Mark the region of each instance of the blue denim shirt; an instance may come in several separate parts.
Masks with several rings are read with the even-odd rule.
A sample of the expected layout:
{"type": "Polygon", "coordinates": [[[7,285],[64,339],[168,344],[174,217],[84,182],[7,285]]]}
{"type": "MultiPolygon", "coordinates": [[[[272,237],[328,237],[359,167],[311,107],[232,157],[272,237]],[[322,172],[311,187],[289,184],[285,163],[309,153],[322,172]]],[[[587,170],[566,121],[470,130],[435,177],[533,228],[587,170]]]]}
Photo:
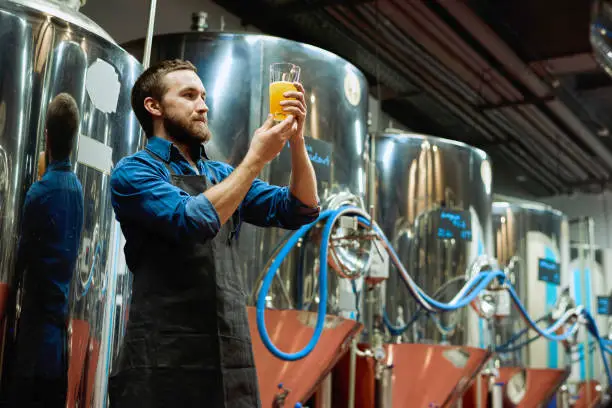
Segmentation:
{"type": "Polygon", "coordinates": [[[68,310],[70,284],[74,274],[80,245],[83,225],[83,193],[81,184],[71,168],[70,160],[51,162],[41,180],[32,184],[27,193],[23,209],[22,224],[16,267],[18,276],[25,272],[23,304],[18,336],[19,350],[16,365],[20,375],[28,376],[61,377],[66,371],[65,349],[66,345],[66,322],[68,310]]]}
{"type": "Polygon", "coordinates": [[[34,290],[44,290],[44,302],[39,298],[37,303],[45,312],[60,316],[66,316],[68,311],[68,296],[70,284],[75,269],[81,238],[83,223],[83,193],[81,183],[71,169],[71,162],[67,159],[62,161],[56,161],[49,164],[43,177],[32,185],[27,193],[23,209],[22,225],[17,260],[17,266],[20,272],[27,270],[26,283],[26,296],[34,290]]]}
{"type": "MultiPolygon", "coordinates": [[[[171,184],[170,173],[164,164],[146,151],[140,151],[135,154],[122,159],[114,169],[111,178],[112,203],[117,219],[120,223],[127,242],[125,251],[129,266],[131,248],[138,248],[148,234],[159,234],[174,242],[185,242],[189,240],[198,240],[203,241],[213,238],[218,232],[221,226],[219,217],[213,205],[204,194],[191,196],[179,188],[171,184]]],[[[237,210],[242,221],[258,226],[265,227],[273,226],[288,229],[296,229],[303,225],[315,220],[319,213],[319,209],[306,206],[291,194],[288,187],[273,186],[256,178],[237,210]]],[[[150,137],[146,149],[167,163],[177,175],[193,175],[197,174],[180,152],[170,141],[156,137],[150,137]]],[[[211,183],[217,184],[230,175],[233,169],[230,165],[208,159],[202,146],[201,158],[197,163],[199,173],[206,176],[211,183]]]]}

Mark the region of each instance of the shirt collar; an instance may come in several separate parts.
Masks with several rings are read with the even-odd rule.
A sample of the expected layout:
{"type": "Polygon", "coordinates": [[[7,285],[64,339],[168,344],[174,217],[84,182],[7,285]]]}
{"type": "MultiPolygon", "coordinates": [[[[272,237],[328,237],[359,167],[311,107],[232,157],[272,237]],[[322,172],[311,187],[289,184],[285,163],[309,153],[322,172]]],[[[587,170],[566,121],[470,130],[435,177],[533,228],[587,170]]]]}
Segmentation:
{"type": "Polygon", "coordinates": [[[50,162],[47,166],[47,171],[60,170],[64,170],[71,169],[71,163],[68,157],[67,159],[55,161],[50,162]]]}
{"type": "MultiPolygon", "coordinates": [[[[181,157],[180,152],[176,146],[168,140],[159,137],[153,136],[148,139],[146,149],[157,156],[163,160],[167,163],[170,163],[172,156],[173,152],[179,155],[176,157],[181,157]]],[[[206,153],[203,143],[200,147],[200,156],[207,160],[209,159],[206,153]]]]}

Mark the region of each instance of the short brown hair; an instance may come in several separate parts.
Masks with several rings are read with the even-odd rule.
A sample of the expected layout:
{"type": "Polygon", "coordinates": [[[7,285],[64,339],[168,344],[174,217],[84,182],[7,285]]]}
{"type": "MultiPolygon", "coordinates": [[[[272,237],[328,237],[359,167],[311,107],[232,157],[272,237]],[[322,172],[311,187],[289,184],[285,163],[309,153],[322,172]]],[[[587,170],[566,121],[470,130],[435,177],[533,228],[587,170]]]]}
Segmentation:
{"type": "Polygon", "coordinates": [[[153,136],[153,123],[151,115],[144,107],[144,101],[148,96],[160,101],[166,91],[163,81],[165,75],[171,72],[182,70],[189,70],[197,72],[196,68],[191,62],[178,59],[172,60],[165,60],[153,65],[143,72],[134,84],[131,95],[131,102],[132,108],[142,127],[147,137],[153,136]]]}
{"type": "Polygon", "coordinates": [[[52,100],[47,109],[45,126],[47,133],[47,142],[52,156],[54,160],[63,160],[69,157],[72,151],[77,133],[79,124],[79,110],[75,99],[70,95],[66,93],[60,93],[52,100]]]}

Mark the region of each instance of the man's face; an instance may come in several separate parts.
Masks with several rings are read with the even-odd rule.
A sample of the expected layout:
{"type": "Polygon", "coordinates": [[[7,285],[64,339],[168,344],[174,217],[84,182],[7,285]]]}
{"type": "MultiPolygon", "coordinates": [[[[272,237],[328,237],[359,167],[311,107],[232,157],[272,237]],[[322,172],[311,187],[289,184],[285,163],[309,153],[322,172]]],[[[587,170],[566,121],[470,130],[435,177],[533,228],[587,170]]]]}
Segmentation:
{"type": "Polygon", "coordinates": [[[164,84],[166,88],[166,92],[162,98],[160,105],[162,110],[165,129],[171,137],[181,142],[195,142],[202,143],[211,139],[211,133],[208,125],[207,116],[208,108],[205,102],[206,92],[200,79],[195,72],[188,70],[179,70],[167,74],[164,78],[164,84]]]}

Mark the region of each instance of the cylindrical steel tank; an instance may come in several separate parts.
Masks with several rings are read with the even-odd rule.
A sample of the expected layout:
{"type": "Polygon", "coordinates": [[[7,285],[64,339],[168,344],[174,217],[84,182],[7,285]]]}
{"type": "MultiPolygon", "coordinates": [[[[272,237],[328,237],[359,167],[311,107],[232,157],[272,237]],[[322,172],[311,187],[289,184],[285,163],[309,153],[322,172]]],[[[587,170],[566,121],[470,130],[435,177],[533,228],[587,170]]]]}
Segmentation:
{"type": "MultiPolygon", "coordinates": [[[[373,136],[370,148],[375,165],[375,177],[369,185],[370,204],[375,205],[375,218],[397,251],[408,272],[425,292],[443,301],[450,301],[463,285],[476,260],[486,256],[492,248],[491,233],[491,164],[485,152],[462,143],[424,135],[389,133],[373,136]]],[[[433,342],[449,341],[454,344],[470,344],[483,347],[477,327],[468,331],[468,326],[483,325],[472,311],[465,310],[443,314],[439,322],[435,322],[425,316],[415,321],[398,341],[433,342]]],[[[386,285],[385,309],[391,323],[400,327],[410,321],[416,311],[416,303],[396,271],[392,270],[386,285]]]]}
{"type": "MultiPolygon", "coordinates": [[[[154,36],[151,57],[152,64],[160,60],[178,58],[191,61],[197,68],[207,92],[208,116],[213,138],[206,148],[210,158],[237,166],[248,150],[253,133],[264,121],[269,111],[269,71],[271,63],[290,62],[301,67],[300,80],[306,91],[309,111],[305,131],[308,151],[317,175],[318,191],[323,206],[337,206],[346,203],[362,206],[365,189],[364,147],[367,129],[367,87],[364,75],[351,64],[336,55],[316,47],[280,38],[262,35],[215,32],[191,32],[187,33],[154,36]]],[[[297,268],[299,250],[287,259],[272,287],[268,302],[269,308],[306,308],[317,305],[314,252],[306,248],[302,268],[297,268]]],[[[249,225],[242,225],[239,241],[248,292],[253,303],[262,269],[286,234],[283,230],[254,228],[249,225]]],[[[287,146],[277,158],[259,175],[261,179],[275,185],[288,185],[291,167],[289,151],[287,146]]],[[[330,273],[329,313],[339,313],[342,307],[337,280],[334,274],[330,273]]],[[[367,261],[368,256],[358,256],[355,251],[339,248],[337,252],[347,265],[357,267],[367,261]]],[[[139,40],[125,45],[137,58],[142,55],[143,41],[139,40]]]]}
{"type": "MultiPolygon", "coordinates": [[[[70,161],[82,186],[84,207],[81,241],[70,290],[68,333],[69,384],[67,407],[102,405],[105,398],[112,340],[111,320],[115,302],[115,286],[117,271],[126,272],[117,256],[122,250],[120,230],[114,220],[108,183],[111,169],[121,158],[136,151],[140,140],[140,130],[130,105],[131,87],[142,70],[142,65],[116,44],[106,32],[78,11],[79,1],[8,0],[0,3],[0,305],[7,329],[3,344],[3,367],[10,359],[11,344],[19,327],[20,304],[7,304],[7,299],[15,299],[17,281],[15,272],[17,248],[22,221],[22,206],[30,185],[36,180],[40,154],[45,148],[45,117],[48,103],[60,92],[67,92],[76,100],[80,113],[79,137],[70,161]]],[[[2,378],[7,379],[8,370],[4,370],[2,378]]]]}
{"type": "MultiPolygon", "coordinates": [[[[607,317],[610,313],[609,292],[605,280],[605,273],[606,259],[604,250],[594,245],[572,243],[570,250],[570,261],[568,269],[571,294],[577,306],[581,305],[594,316],[601,335],[607,335],[607,317]]],[[[581,382],[593,380],[606,381],[605,372],[599,350],[595,343],[595,339],[583,329],[578,336],[579,343],[575,347],[574,353],[572,353],[572,372],[570,376],[570,381],[581,382]]]]}
{"type": "MultiPolygon", "coordinates": [[[[563,290],[568,289],[569,239],[569,229],[567,217],[559,211],[544,205],[527,203],[495,202],[493,206],[493,222],[495,255],[501,267],[507,269],[510,280],[533,320],[537,320],[552,312],[563,290]]],[[[502,364],[508,366],[518,366],[530,368],[543,368],[560,369],[565,368],[565,352],[562,344],[540,338],[512,355],[503,355],[502,364]]],[[[511,336],[527,326],[513,307],[509,318],[500,321],[496,329],[499,344],[503,344],[510,340],[511,336]]]]}
{"type": "MultiPolygon", "coordinates": [[[[568,272],[570,292],[576,305],[581,305],[594,316],[600,334],[605,337],[608,333],[608,322],[612,309],[610,302],[608,283],[610,279],[607,275],[610,271],[610,250],[596,246],[594,233],[595,225],[592,217],[578,217],[570,220],[570,236],[571,242],[568,272]]],[[[569,379],[570,385],[588,382],[594,380],[602,384],[606,384],[607,380],[599,348],[595,345],[595,340],[586,330],[582,330],[578,336],[579,343],[572,349],[572,372],[569,379]]],[[[586,396],[593,399],[595,394],[586,396]]]]}

